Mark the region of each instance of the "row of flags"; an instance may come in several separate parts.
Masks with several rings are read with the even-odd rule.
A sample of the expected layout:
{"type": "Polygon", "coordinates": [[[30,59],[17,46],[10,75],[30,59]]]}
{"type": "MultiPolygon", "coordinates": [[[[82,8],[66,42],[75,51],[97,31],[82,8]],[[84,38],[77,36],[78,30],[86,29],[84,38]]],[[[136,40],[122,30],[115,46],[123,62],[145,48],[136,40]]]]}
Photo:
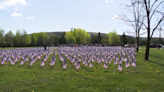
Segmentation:
{"type": "Polygon", "coordinates": [[[80,68],[80,64],[82,64],[86,67],[94,67],[94,61],[96,64],[96,61],[100,65],[104,64],[103,65],[104,68],[109,68],[108,64],[110,64],[113,60],[113,64],[116,65],[118,65],[118,70],[122,71],[123,69],[122,62],[125,62],[125,67],[127,68],[131,66],[129,65],[136,67],[136,61],[137,61],[135,56],[136,54],[135,50],[132,48],[113,47],[59,47],[61,48],[56,48],[56,50],[53,49],[55,48],[51,48],[47,50],[43,50],[42,48],[37,48],[19,49],[1,50],[0,51],[0,60],[2,65],[6,63],[4,62],[9,62],[13,65],[15,65],[15,61],[16,62],[20,60],[20,65],[22,65],[26,62],[29,61],[31,66],[38,60],[42,61],[41,62],[40,65],[44,67],[45,63],[50,56],[51,53],[52,55],[50,62],[50,66],[55,65],[56,60],[56,56],[58,53],[60,61],[63,63],[63,69],[66,69],[67,67],[67,62],[71,62],[78,70],[80,68]],[[41,60],[42,56],[44,58],[41,60]]]}
{"type": "Polygon", "coordinates": [[[30,61],[30,66],[32,66],[36,61],[41,59],[42,56],[44,56],[41,63],[41,66],[44,66],[44,62],[48,60],[46,59],[48,59],[50,54],[52,53],[53,49],[53,48],[50,49],[46,51],[41,48],[31,48],[27,49],[12,49],[4,50],[0,50],[0,58],[1,64],[5,64],[5,62],[7,63],[9,62],[13,65],[15,65],[16,62],[20,60],[20,65],[23,65],[25,62],[30,61]]]}
{"type": "Polygon", "coordinates": [[[129,48],[113,47],[81,47],[62,47],[57,50],[58,54],[59,52],[59,57],[60,59],[63,63],[63,68],[66,64],[66,58],[73,63],[77,70],[78,69],[80,68],[80,63],[81,61],[84,66],[94,67],[93,62],[96,62],[100,64],[101,66],[103,61],[104,63],[103,67],[105,68],[109,68],[108,66],[108,62],[109,64],[113,61],[112,60],[114,61],[114,65],[118,65],[118,70],[122,71],[123,69],[122,62],[125,62],[125,66],[126,68],[130,67],[130,62],[132,67],[133,66],[136,67],[136,60],[137,62],[135,55],[136,53],[134,49],[133,48],[129,48]]]}

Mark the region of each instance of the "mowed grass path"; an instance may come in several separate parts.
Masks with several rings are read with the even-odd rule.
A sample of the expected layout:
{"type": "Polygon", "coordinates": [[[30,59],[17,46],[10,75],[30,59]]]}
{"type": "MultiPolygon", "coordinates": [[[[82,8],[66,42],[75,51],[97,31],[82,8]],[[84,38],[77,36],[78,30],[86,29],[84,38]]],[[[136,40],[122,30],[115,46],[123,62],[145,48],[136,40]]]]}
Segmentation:
{"type": "Polygon", "coordinates": [[[67,67],[64,71],[62,67],[62,63],[59,59],[59,55],[56,56],[57,60],[54,66],[50,66],[50,60],[52,56],[52,53],[49,58],[47,62],[46,60],[46,65],[43,67],[40,66],[41,60],[36,61],[33,66],[29,66],[29,61],[27,62],[22,66],[20,66],[20,61],[15,63],[17,64],[16,65],[12,65],[9,63],[4,65],[0,65],[0,92],[163,92],[164,90],[164,50],[154,49],[150,49],[150,61],[144,61],[144,59],[145,47],[141,47],[140,51],[136,54],[137,60],[137,67],[133,67],[125,68],[125,62],[123,62],[123,71],[121,72],[117,70],[117,66],[113,64],[113,62],[110,64],[108,69],[103,68],[103,66],[99,66],[99,64],[95,62],[93,68],[87,67],[85,67],[81,62],[81,66],[79,70],[76,70],[75,66],[68,60],[67,61],[67,67]]]}

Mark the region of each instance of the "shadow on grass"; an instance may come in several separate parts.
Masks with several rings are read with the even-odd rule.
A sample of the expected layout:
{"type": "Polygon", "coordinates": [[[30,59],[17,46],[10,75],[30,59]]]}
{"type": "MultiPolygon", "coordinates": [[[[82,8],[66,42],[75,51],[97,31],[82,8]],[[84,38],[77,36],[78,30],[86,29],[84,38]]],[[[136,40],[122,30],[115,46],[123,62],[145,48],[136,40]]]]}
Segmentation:
{"type": "Polygon", "coordinates": [[[149,62],[162,66],[164,66],[164,64],[158,63],[159,62],[149,60],[148,62],[149,62]]]}

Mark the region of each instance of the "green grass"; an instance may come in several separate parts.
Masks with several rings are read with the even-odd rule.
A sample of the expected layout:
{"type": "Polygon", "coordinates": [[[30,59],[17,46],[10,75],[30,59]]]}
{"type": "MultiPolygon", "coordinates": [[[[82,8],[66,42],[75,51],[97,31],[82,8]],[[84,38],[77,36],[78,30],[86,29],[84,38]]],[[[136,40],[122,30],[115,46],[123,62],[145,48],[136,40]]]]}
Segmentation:
{"type": "Polygon", "coordinates": [[[41,60],[38,60],[34,65],[30,67],[28,62],[27,62],[22,66],[19,65],[20,62],[16,62],[14,66],[10,64],[0,65],[0,92],[163,92],[164,90],[164,50],[154,49],[150,49],[150,61],[144,61],[144,59],[145,47],[141,47],[140,51],[136,54],[137,60],[137,67],[133,67],[125,68],[125,63],[123,63],[123,71],[121,72],[117,70],[117,66],[113,64],[113,62],[110,64],[108,69],[103,68],[103,67],[96,63],[92,63],[95,65],[94,66],[93,68],[85,67],[82,63],[79,70],[76,70],[76,69],[72,63],[68,60],[67,61],[67,67],[64,71],[62,67],[62,62],[58,60],[60,59],[59,58],[57,54],[57,60],[54,66],[50,66],[50,59],[52,55],[50,55],[50,57],[47,62],[46,60],[46,65],[43,67],[40,66],[41,60]]]}

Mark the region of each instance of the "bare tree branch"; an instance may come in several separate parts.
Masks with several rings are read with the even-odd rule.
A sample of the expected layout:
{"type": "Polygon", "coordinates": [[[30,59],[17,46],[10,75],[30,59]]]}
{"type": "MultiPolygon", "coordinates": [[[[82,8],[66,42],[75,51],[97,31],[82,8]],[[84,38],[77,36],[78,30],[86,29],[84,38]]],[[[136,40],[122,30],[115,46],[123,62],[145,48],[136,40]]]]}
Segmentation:
{"type": "Polygon", "coordinates": [[[131,16],[130,17],[126,15],[122,12],[122,15],[120,19],[121,20],[126,24],[132,27],[134,30],[135,31],[129,33],[133,33],[135,35],[137,44],[137,53],[138,51],[139,43],[139,39],[140,35],[142,35],[145,33],[140,34],[140,31],[144,25],[145,28],[147,28],[146,24],[144,23],[145,19],[146,18],[144,14],[146,12],[143,12],[144,6],[144,5],[143,1],[137,0],[131,0],[131,5],[124,5],[128,8],[127,11],[130,12],[128,13],[133,15],[131,16]]]}
{"type": "Polygon", "coordinates": [[[164,15],[159,21],[155,27],[154,27],[152,31],[151,38],[152,38],[154,32],[163,20],[164,19],[164,15]]]}
{"type": "Polygon", "coordinates": [[[150,11],[152,10],[154,6],[157,1],[158,0],[155,0],[153,3],[151,8],[150,11]]]}
{"type": "Polygon", "coordinates": [[[148,32],[144,32],[140,34],[138,35],[140,36],[146,34],[148,32]]]}
{"type": "MultiPolygon", "coordinates": [[[[150,17],[150,21],[151,20],[153,16],[157,9],[164,1],[161,1],[156,7],[153,11],[153,12],[150,17]]],[[[154,3],[156,3],[158,1],[156,0],[154,3]]],[[[152,5],[151,9],[154,7],[152,5]]],[[[151,12],[151,10],[149,11],[151,12]]]]}

